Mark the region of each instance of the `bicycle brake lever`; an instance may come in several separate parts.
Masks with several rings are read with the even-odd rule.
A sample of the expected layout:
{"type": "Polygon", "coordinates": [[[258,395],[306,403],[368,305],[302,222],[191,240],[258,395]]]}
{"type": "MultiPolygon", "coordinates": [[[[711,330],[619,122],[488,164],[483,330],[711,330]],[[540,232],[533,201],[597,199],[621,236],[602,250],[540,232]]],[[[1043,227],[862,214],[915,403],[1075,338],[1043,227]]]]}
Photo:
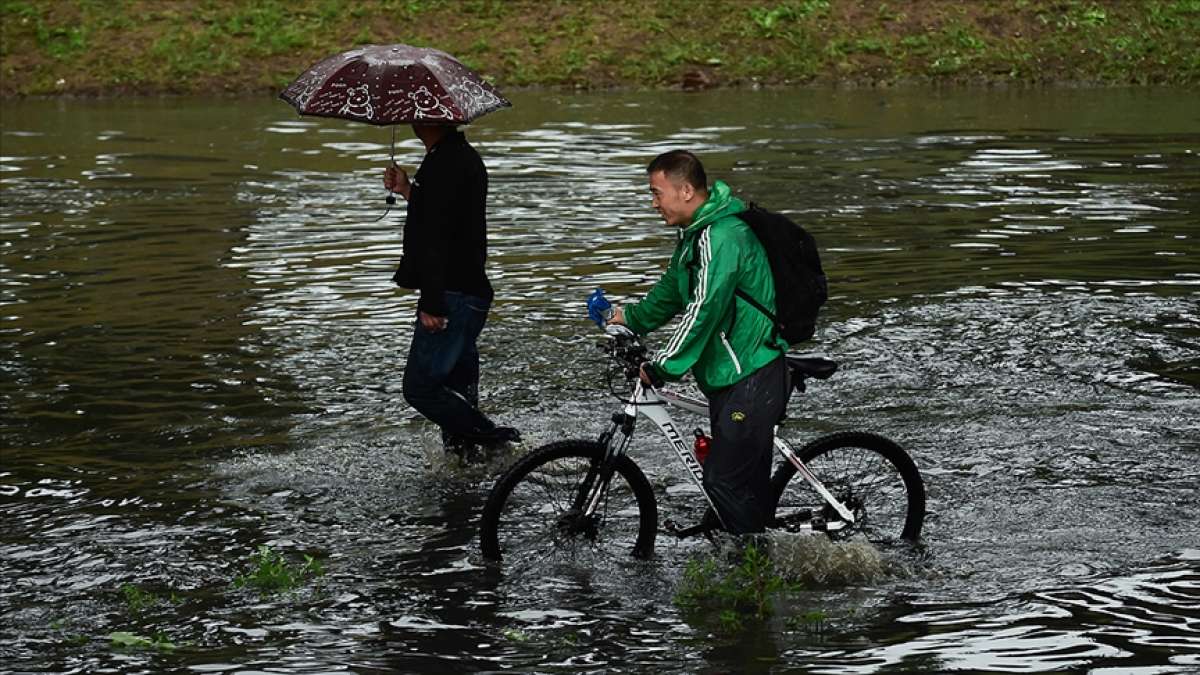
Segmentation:
{"type": "Polygon", "coordinates": [[[635,335],[633,331],[623,324],[609,323],[605,325],[604,332],[608,335],[614,338],[626,337],[635,335]]]}

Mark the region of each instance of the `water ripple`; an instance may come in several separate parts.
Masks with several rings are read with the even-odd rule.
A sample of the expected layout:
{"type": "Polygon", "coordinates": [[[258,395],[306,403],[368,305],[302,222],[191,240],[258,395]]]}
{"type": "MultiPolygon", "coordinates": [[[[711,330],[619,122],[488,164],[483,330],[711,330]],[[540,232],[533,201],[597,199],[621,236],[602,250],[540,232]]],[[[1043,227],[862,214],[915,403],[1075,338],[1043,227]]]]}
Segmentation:
{"type": "MultiPolygon", "coordinates": [[[[393,155],[390,131],[341,121],[288,117],[277,102],[133,101],[5,102],[0,181],[0,517],[0,657],[13,668],[32,671],[173,670],[592,670],[731,671],[766,658],[774,670],[865,673],[895,670],[1184,670],[1200,665],[1195,496],[1200,484],[1196,391],[1200,386],[1195,128],[1191,94],[1108,91],[909,96],[891,92],[524,93],[514,107],[467,128],[491,171],[489,272],[498,293],[481,345],[484,408],[500,422],[519,425],[531,444],[600,434],[613,410],[582,300],[598,285],[620,300],[646,293],[677,240],[651,209],[644,166],[660,150],[689,146],[741,196],[788,213],[816,234],[832,286],[817,340],[805,347],[842,362],[838,375],[795,400],[788,432],[800,440],[832,429],[873,428],[898,439],[915,455],[930,491],[925,543],[909,557],[882,558],[867,578],[830,578],[794,598],[796,614],[824,610],[824,631],[797,630],[784,614],[746,640],[717,640],[677,611],[671,600],[691,556],[710,550],[704,542],[662,542],[651,564],[569,569],[531,580],[494,580],[479,562],[473,524],[496,468],[463,471],[445,461],[435,430],[405,403],[399,389],[416,297],[389,282],[402,248],[403,205],[384,215],[380,171],[393,155]],[[230,584],[263,543],[292,555],[318,554],[331,573],[292,596],[265,598],[230,584]],[[186,650],[118,653],[101,637],[111,631],[162,632],[186,650]],[[126,583],[179,599],[132,613],[121,594],[126,583]]],[[[657,489],[663,518],[694,518],[694,496],[652,435],[639,434],[630,449],[657,489]]],[[[400,128],[394,158],[412,170],[422,145],[400,128]]]]}

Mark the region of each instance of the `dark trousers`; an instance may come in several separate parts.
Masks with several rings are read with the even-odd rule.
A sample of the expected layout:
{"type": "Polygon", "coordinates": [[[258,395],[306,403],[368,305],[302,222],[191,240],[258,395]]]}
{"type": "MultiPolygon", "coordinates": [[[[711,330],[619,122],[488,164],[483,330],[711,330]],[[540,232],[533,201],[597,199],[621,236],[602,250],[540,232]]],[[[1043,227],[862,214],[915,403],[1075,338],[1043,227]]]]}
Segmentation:
{"type": "Polygon", "coordinates": [[[487,300],[456,292],[447,292],[445,296],[449,311],[447,327],[440,332],[429,332],[417,320],[403,377],[403,392],[405,400],[422,415],[442,428],[444,442],[456,441],[460,438],[492,431],[496,426],[478,408],[479,357],[477,340],[485,323],[490,304],[487,300]]]}
{"type": "Polygon", "coordinates": [[[742,380],[708,396],[712,439],[710,451],[703,468],[703,485],[712,498],[725,529],[734,534],[762,532],[770,518],[773,501],[770,486],[774,430],[785,409],[789,394],[787,370],[782,356],[742,380]]]}

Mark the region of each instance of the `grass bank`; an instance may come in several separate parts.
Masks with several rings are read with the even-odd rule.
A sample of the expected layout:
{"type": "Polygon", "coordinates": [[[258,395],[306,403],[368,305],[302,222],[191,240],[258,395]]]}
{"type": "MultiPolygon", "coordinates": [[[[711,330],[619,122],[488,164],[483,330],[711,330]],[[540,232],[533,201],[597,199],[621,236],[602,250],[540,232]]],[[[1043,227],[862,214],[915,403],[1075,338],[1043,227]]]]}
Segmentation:
{"type": "Polygon", "coordinates": [[[439,47],[483,72],[502,87],[546,86],[571,88],[814,85],[888,86],[909,83],[945,83],[953,85],[1144,84],[1197,85],[1200,75],[1200,0],[520,0],[0,0],[0,96],[274,92],[318,59],[358,44],[400,42],[439,47]]]}

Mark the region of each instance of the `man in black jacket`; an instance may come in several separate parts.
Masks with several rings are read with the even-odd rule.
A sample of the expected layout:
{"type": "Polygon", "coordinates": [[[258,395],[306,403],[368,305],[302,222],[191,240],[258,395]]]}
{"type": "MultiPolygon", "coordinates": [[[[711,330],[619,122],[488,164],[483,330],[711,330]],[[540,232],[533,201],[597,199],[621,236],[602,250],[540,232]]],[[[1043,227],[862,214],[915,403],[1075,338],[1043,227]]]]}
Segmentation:
{"type": "Polygon", "coordinates": [[[401,194],[408,202],[403,241],[404,253],[393,280],[402,287],[419,290],[416,325],[403,378],[403,394],[410,405],[441,428],[445,448],[471,461],[476,446],[493,447],[520,440],[514,428],[497,426],[478,409],[479,356],[476,341],[484,325],[494,292],[484,270],[487,242],[485,204],[489,177],[480,156],[460,131],[451,126],[414,124],[413,131],[426,147],[426,155],[411,182],[405,170],[393,164],[385,170],[384,185],[389,191],[401,194]]]}

